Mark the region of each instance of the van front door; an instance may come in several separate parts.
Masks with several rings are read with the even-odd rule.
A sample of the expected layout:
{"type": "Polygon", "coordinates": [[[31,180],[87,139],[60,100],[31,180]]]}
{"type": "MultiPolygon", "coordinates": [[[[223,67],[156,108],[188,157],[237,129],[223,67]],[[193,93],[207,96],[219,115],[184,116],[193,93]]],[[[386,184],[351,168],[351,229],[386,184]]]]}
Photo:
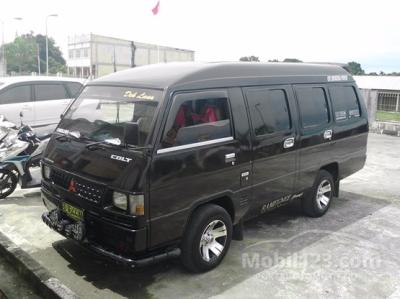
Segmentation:
{"type": "Polygon", "coordinates": [[[196,206],[211,199],[226,200],[232,199],[236,204],[250,199],[246,197],[250,184],[249,179],[240,175],[249,175],[250,170],[249,141],[245,140],[249,130],[245,106],[240,89],[233,90],[218,90],[181,93],[174,96],[160,140],[160,144],[153,159],[150,171],[150,204],[151,246],[156,246],[165,242],[180,238],[191,213],[196,206]]]}
{"type": "Polygon", "coordinates": [[[266,212],[284,204],[290,200],[292,195],[296,176],[296,127],[297,119],[294,111],[296,111],[292,88],[288,86],[275,86],[273,87],[252,87],[244,90],[246,95],[252,124],[253,154],[253,191],[254,203],[252,212],[255,214],[266,212]]]}

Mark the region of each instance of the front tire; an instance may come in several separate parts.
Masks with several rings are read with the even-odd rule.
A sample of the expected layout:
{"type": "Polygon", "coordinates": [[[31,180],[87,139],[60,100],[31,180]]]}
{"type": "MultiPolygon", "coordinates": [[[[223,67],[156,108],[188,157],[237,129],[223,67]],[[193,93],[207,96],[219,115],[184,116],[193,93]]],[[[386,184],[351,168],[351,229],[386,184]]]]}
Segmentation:
{"type": "Polygon", "coordinates": [[[13,193],[16,188],[18,182],[18,178],[12,171],[4,169],[0,170],[0,199],[3,199],[13,193]]]}
{"type": "Polygon", "coordinates": [[[316,178],[313,186],[303,199],[302,204],[303,210],[308,216],[313,217],[321,217],[326,213],[330,206],[334,193],[334,180],[332,176],[328,171],[324,170],[320,170],[316,178]]]}
{"type": "Polygon", "coordinates": [[[231,218],[227,211],[221,207],[213,204],[208,204],[199,208],[192,216],[185,233],[181,246],[182,253],[181,260],[184,266],[191,272],[205,272],[217,267],[224,257],[229,248],[232,236],[232,223],[231,218]]]}

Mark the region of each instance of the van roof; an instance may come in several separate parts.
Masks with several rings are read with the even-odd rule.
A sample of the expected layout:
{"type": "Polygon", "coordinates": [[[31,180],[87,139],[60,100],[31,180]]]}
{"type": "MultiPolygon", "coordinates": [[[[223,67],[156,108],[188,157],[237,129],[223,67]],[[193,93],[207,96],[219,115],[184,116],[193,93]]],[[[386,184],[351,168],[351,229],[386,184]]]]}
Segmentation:
{"type": "Polygon", "coordinates": [[[339,66],[335,65],[308,64],[302,63],[269,63],[247,62],[227,62],[209,63],[187,62],[157,64],[137,67],[108,75],[100,78],[89,83],[89,85],[106,85],[110,84],[133,85],[139,87],[144,87],[164,89],[171,87],[189,87],[187,88],[222,86],[242,86],[267,83],[313,83],[317,83],[333,81],[349,81],[353,82],[353,78],[346,70],[339,66]]]}

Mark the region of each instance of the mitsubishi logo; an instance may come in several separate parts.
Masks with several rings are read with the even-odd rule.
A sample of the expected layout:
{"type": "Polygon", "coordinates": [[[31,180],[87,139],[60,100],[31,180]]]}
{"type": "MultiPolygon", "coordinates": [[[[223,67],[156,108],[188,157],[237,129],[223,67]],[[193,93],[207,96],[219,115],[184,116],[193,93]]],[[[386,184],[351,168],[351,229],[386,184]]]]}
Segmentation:
{"type": "Polygon", "coordinates": [[[72,178],[69,184],[68,191],[71,192],[76,193],[77,191],[76,185],[76,181],[73,179],[72,178]]]}

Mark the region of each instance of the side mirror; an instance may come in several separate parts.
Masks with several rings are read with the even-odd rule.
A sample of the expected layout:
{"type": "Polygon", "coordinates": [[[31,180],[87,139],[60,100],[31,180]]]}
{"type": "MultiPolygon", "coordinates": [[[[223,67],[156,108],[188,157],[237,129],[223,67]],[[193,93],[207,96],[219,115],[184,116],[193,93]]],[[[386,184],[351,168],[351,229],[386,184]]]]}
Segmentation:
{"type": "Polygon", "coordinates": [[[127,122],[126,124],[125,122],[124,135],[124,143],[130,145],[139,145],[140,143],[140,137],[139,126],[139,122],[127,122]]]}

